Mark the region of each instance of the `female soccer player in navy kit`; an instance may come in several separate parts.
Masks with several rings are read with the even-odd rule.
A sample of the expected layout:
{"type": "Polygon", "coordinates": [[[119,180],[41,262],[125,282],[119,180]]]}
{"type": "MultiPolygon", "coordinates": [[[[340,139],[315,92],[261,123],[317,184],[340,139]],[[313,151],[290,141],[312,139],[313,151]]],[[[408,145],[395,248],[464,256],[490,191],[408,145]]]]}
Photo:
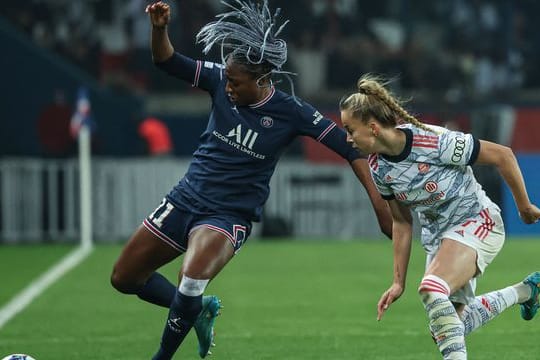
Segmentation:
{"type": "Polygon", "coordinates": [[[520,304],[522,318],[530,321],[538,311],[540,272],[533,272],[522,282],[497,291],[475,297],[475,278],[485,270],[503,246],[505,235],[499,208],[486,195],[475,179],[470,165],[474,163],[495,165],[511,190],[523,221],[528,224],[537,222],[540,217],[540,210],[530,202],[517,161],[509,148],[489,142],[475,139],[472,135],[423,124],[404,110],[401,105],[374,76],[365,75],[358,82],[358,92],[342,100],[340,105],[342,120],[348,135],[348,141],[370,155],[368,159],[373,178],[383,198],[387,199],[393,216],[394,277],[392,286],[383,293],[378,304],[378,319],[404,291],[412,238],[411,208],[418,214],[422,229],[421,242],[427,253],[427,268],[418,290],[428,316],[430,329],[444,359],[466,359],[467,355],[464,336],[486,323],[511,305],[520,304]]]}
{"type": "Polygon", "coordinates": [[[269,181],[280,156],[288,144],[297,136],[306,135],[316,139],[348,160],[369,195],[383,233],[391,235],[391,219],[388,207],[378,193],[371,179],[366,159],[360,157],[359,152],[346,143],[346,134],[330,120],[324,117],[310,105],[275,88],[272,82],[272,74],[278,73],[287,74],[280,69],[287,59],[287,44],[277,37],[283,27],[276,28],[277,13],[271,14],[266,1],[259,5],[236,1],[228,13],[219,16],[219,20],[208,24],[197,35],[198,41],[204,44],[206,53],[215,44],[222,46],[223,64],[193,60],[174,51],[167,33],[167,25],[170,19],[170,6],[160,1],[147,7],[152,27],[151,45],[154,63],[161,69],[208,92],[212,99],[212,107],[207,128],[186,174],[136,231],[124,249],[114,267],[111,281],[114,287],[124,293],[137,294],[141,299],[170,308],[160,347],[153,359],[170,359],[191,328],[195,327],[199,342],[199,355],[205,357],[213,340],[212,328],[219,305],[216,297],[202,297],[203,293],[209,281],[217,275],[245,242],[250,234],[252,221],[258,221],[269,192],[269,181]],[[184,253],[178,289],[155,270],[184,253]]]}

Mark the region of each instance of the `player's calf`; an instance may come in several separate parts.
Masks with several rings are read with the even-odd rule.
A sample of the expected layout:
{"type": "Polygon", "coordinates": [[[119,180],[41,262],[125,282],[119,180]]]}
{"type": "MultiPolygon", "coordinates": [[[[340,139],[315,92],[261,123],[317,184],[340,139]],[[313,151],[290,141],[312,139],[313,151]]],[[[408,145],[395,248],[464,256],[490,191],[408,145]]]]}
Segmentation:
{"type": "Polygon", "coordinates": [[[171,304],[166,324],[164,329],[160,346],[158,352],[154,355],[153,360],[170,360],[186,336],[193,326],[202,309],[202,295],[209,280],[202,280],[192,279],[183,275],[178,291],[177,291],[171,304]]]}
{"type": "Polygon", "coordinates": [[[422,281],[418,290],[427,313],[429,320],[429,326],[434,339],[444,359],[461,360],[467,359],[467,355],[464,337],[464,327],[453,305],[449,299],[450,289],[447,283],[442,279],[433,275],[426,275],[422,281]]]}

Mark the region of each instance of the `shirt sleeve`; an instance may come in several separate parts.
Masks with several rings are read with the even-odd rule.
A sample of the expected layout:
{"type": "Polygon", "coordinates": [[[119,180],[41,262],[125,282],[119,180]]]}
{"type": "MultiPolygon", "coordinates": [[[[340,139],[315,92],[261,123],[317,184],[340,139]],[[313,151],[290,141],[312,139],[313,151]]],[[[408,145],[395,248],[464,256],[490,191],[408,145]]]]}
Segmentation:
{"type": "Polygon", "coordinates": [[[325,117],[311,105],[303,101],[302,106],[298,106],[299,118],[300,118],[299,127],[299,131],[301,135],[308,136],[323,144],[327,147],[335,152],[345,159],[350,162],[363,157],[359,151],[351,146],[346,140],[346,134],[344,130],[338,127],[336,123],[325,117]]]}
{"type": "Polygon", "coordinates": [[[378,155],[374,154],[370,154],[367,159],[369,165],[372,178],[377,189],[381,195],[383,199],[387,200],[391,200],[395,198],[393,191],[387,184],[382,181],[381,176],[384,176],[379,171],[378,159],[378,155]]]}
{"type": "Polygon", "coordinates": [[[480,142],[470,134],[465,134],[461,132],[453,131],[446,131],[440,136],[439,155],[441,163],[452,165],[472,165],[477,160],[480,148],[480,142]]]}
{"type": "Polygon", "coordinates": [[[191,83],[193,87],[198,87],[213,94],[223,77],[223,65],[207,61],[195,60],[176,52],[170,57],[170,58],[162,62],[155,63],[156,66],[170,75],[182,79],[191,83]]]}

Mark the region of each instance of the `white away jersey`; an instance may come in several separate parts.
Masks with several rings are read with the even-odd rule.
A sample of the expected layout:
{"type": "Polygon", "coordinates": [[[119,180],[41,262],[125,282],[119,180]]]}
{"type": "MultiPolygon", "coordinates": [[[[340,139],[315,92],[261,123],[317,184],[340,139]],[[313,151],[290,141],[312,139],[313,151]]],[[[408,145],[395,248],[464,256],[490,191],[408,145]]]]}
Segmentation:
{"type": "Polygon", "coordinates": [[[372,154],[368,159],[374,181],[379,191],[386,200],[395,199],[418,213],[422,229],[422,243],[428,254],[438,248],[440,235],[450,227],[462,224],[468,219],[476,216],[485,208],[499,208],[485,194],[481,186],[476,180],[470,166],[476,161],[480,146],[480,142],[471,135],[445,129],[441,127],[429,126],[437,132],[429,132],[408,124],[397,127],[406,134],[406,145],[402,153],[396,156],[391,156],[372,154]]]}

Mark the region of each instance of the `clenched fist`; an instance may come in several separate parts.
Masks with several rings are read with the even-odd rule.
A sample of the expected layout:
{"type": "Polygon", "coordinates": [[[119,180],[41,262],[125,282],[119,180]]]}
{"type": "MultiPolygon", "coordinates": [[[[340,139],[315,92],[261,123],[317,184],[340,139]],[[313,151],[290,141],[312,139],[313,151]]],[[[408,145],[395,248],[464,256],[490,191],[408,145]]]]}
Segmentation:
{"type": "Polygon", "coordinates": [[[171,14],[170,6],[162,1],[160,1],[153,4],[147,6],[145,12],[149,14],[150,21],[154,27],[162,28],[166,27],[170,20],[171,14]]]}

